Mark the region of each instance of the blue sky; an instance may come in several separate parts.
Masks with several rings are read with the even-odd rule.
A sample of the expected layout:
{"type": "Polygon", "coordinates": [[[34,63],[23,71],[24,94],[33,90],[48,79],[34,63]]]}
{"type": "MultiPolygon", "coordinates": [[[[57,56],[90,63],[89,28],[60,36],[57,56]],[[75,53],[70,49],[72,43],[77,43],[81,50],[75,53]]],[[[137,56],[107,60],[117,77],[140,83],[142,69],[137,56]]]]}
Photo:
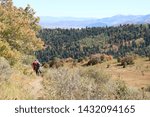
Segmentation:
{"type": "Polygon", "coordinates": [[[141,15],[150,14],[150,0],[13,0],[15,6],[20,7],[24,7],[28,4],[30,4],[32,8],[36,11],[36,15],[41,16],[45,16],[64,17],[98,17],[96,18],[108,17],[116,15],[121,15],[119,14],[126,15],[141,15]]]}

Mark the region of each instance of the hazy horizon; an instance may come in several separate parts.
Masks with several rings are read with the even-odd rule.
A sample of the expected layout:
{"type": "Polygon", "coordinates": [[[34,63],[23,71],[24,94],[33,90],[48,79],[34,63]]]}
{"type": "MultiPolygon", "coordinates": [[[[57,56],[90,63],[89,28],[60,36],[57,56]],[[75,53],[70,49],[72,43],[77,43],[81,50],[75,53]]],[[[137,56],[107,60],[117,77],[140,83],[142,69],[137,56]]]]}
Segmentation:
{"type": "Polygon", "coordinates": [[[90,17],[86,16],[88,17],[83,17],[81,16],[82,17],[72,16],[37,16],[40,17],[47,17],[60,18],[77,18],[77,19],[81,18],[86,19],[86,18],[93,19],[100,19],[112,17],[117,16],[142,16],[149,15],[150,15],[150,12],[149,14],[145,14],[145,15],[144,14],[140,15],[141,14],[137,15],[129,14],[130,15],[118,14],[110,16],[102,17],[90,17]]]}
{"type": "Polygon", "coordinates": [[[58,17],[64,17],[83,18],[103,18],[110,17],[118,15],[145,15],[150,14],[150,6],[149,8],[150,1],[148,0],[60,0],[39,0],[41,1],[33,0],[26,0],[22,1],[18,0],[13,0],[15,6],[20,7],[25,7],[28,3],[35,11],[37,16],[43,17],[41,16],[58,17]]]}

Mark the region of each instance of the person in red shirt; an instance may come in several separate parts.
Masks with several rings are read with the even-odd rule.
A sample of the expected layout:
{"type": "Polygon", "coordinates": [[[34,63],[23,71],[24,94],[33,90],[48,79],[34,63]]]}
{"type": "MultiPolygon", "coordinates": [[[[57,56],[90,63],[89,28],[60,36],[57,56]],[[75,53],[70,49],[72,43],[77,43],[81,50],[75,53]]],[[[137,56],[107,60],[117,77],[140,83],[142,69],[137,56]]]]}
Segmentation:
{"type": "Polygon", "coordinates": [[[37,60],[36,60],[32,63],[32,67],[33,69],[36,73],[38,76],[40,73],[40,62],[37,60]]]}

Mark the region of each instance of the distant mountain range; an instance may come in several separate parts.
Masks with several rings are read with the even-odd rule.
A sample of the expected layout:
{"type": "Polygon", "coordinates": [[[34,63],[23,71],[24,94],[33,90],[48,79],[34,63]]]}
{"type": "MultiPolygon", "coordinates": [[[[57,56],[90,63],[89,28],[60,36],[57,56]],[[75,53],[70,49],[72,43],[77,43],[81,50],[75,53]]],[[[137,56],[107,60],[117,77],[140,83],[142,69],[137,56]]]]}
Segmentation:
{"type": "Polygon", "coordinates": [[[150,23],[150,14],[148,15],[126,15],[128,16],[122,15],[118,15],[110,17],[100,19],[96,18],[82,18],[66,17],[58,17],[42,16],[40,18],[40,25],[44,28],[77,28],[94,27],[99,27],[112,26],[116,26],[122,24],[143,24],[150,23]]]}

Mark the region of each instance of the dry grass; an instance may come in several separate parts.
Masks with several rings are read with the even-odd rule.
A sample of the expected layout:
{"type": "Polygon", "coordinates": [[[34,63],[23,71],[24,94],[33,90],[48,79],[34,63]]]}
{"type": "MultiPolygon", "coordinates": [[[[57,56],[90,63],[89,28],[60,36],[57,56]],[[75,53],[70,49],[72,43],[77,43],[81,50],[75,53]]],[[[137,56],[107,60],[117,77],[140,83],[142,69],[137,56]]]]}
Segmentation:
{"type": "Polygon", "coordinates": [[[107,63],[108,62],[97,65],[97,68],[102,69],[106,72],[112,75],[112,79],[118,79],[118,78],[124,81],[125,81],[126,84],[132,87],[134,87],[140,89],[142,88],[140,87],[145,87],[150,84],[150,62],[145,60],[147,60],[147,58],[137,58],[139,59],[135,60],[135,64],[134,65],[130,65],[125,68],[121,68],[123,67],[117,65],[117,60],[114,60],[108,63],[107,63]],[[110,64],[110,67],[109,68],[105,67],[108,65],[107,64],[110,64]]]}
{"type": "Polygon", "coordinates": [[[26,89],[25,91],[25,87],[24,87],[26,83],[25,83],[23,79],[21,79],[22,77],[22,75],[18,74],[14,75],[12,75],[10,79],[9,77],[9,80],[1,82],[0,85],[0,99],[11,100],[26,99],[32,99],[31,95],[29,95],[29,93],[26,89]]]}
{"type": "Polygon", "coordinates": [[[17,64],[14,69],[9,65],[8,61],[4,59],[0,59],[1,64],[0,67],[0,99],[10,100],[27,99],[34,99],[33,95],[30,93],[32,90],[30,83],[34,81],[36,79],[36,75],[35,74],[31,68],[30,66],[22,66],[21,64],[17,64]]]}

